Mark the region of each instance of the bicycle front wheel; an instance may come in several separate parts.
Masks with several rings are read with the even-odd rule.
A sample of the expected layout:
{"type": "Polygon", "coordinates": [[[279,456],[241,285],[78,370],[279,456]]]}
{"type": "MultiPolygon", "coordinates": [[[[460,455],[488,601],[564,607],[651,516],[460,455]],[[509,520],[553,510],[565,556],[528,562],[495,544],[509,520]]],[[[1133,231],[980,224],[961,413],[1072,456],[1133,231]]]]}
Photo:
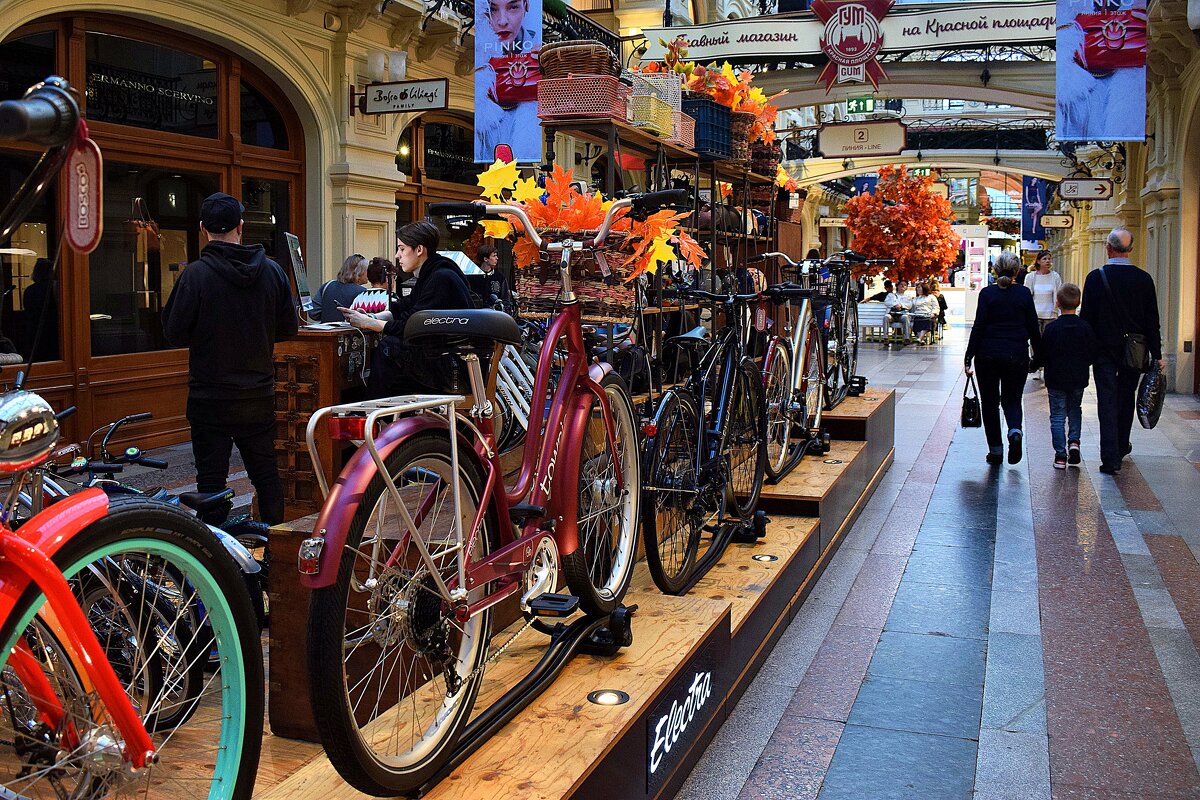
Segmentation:
{"type": "Polygon", "coordinates": [[[767,450],[764,442],[765,417],[764,413],[761,374],[753,360],[744,357],[732,377],[725,419],[720,435],[720,447],[727,469],[726,508],[732,511],[730,515],[747,521],[756,508],[766,471],[767,450]]]}
{"type": "Polygon", "coordinates": [[[0,628],[4,659],[0,682],[0,734],[9,744],[0,750],[0,791],[4,796],[58,800],[65,797],[93,800],[117,795],[169,799],[204,796],[212,800],[248,800],[252,794],[262,737],[264,680],[257,626],[237,567],[210,532],[192,516],[159,502],[133,498],[112,500],[109,513],[63,546],[54,559],[75,592],[89,604],[89,621],[159,752],[159,763],[131,775],[110,744],[116,733],[105,709],[85,687],[91,682],[38,588],[28,588],[0,628]],[[220,654],[216,667],[195,691],[184,694],[177,690],[184,676],[208,655],[208,644],[220,654]],[[61,707],[62,721],[52,726],[32,713],[37,701],[61,707]],[[16,645],[36,659],[20,670],[10,663],[10,652],[16,645]],[[186,580],[187,593],[171,596],[157,588],[173,584],[179,575],[186,580]],[[198,649],[198,619],[213,636],[198,649]],[[38,695],[38,686],[51,688],[53,699],[38,695]],[[167,718],[186,721],[173,727],[163,724],[167,718]],[[47,680],[31,680],[37,668],[47,680]]]}
{"type": "MultiPolygon", "coordinates": [[[[340,775],[359,791],[378,796],[394,796],[412,792],[432,777],[453,750],[475,700],[486,662],[492,615],[488,609],[460,620],[437,583],[457,584],[459,557],[478,563],[491,551],[497,533],[492,513],[487,514],[469,555],[459,547],[455,525],[454,485],[459,482],[459,528],[467,538],[485,486],[479,471],[461,450],[457,477],[453,471],[449,439],[444,432],[427,432],[403,441],[384,461],[399,494],[398,501],[379,474],[370,481],[351,523],[335,584],[312,592],[308,652],[314,720],[325,751],[340,775]],[[416,530],[409,530],[397,502],[401,501],[416,530]]],[[[484,598],[488,587],[476,587],[465,597],[468,604],[484,598]]]]}
{"type": "Polygon", "coordinates": [[[790,460],[790,442],[792,422],[792,406],[793,386],[792,357],[789,344],[783,340],[777,340],[768,355],[764,375],[764,395],[766,407],[766,431],[767,473],[770,478],[777,479],[785,472],[790,460]]]}
{"type": "Polygon", "coordinates": [[[608,400],[614,427],[610,437],[599,402],[594,402],[583,442],[579,468],[578,546],[574,551],[561,557],[564,576],[585,614],[599,616],[610,614],[622,600],[631,580],[636,552],[636,538],[641,490],[640,453],[633,406],[624,381],[611,371],[599,382],[608,400]]]}
{"type": "Polygon", "coordinates": [[[809,318],[801,347],[802,351],[800,356],[803,360],[800,368],[801,382],[797,393],[803,406],[802,413],[807,436],[819,435],[821,426],[823,407],[823,393],[825,377],[825,355],[822,351],[820,330],[815,319],[809,318]]]}
{"type": "Polygon", "coordinates": [[[857,370],[858,342],[859,331],[857,303],[852,299],[847,302],[842,325],[840,357],[840,365],[842,369],[842,380],[844,385],[848,387],[857,370]]]}
{"type": "Polygon", "coordinates": [[[671,389],[663,397],[656,414],[654,435],[647,439],[645,464],[646,494],[642,508],[642,524],[648,567],[655,584],[666,594],[679,594],[687,585],[700,541],[703,515],[697,505],[698,488],[697,441],[700,432],[698,415],[689,393],[671,389]]]}

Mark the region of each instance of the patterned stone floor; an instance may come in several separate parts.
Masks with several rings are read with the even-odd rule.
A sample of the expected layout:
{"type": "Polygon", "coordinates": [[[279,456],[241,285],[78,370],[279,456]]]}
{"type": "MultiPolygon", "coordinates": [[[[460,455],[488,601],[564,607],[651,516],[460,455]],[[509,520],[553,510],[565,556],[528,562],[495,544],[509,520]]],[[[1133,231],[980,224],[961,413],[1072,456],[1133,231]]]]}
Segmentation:
{"type": "Polygon", "coordinates": [[[1085,397],[1083,469],[1053,470],[1045,389],[1030,380],[1025,397],[1027,455],[1017,466],[987,467],[981,430],[958,430],[964,331],[956,327],[937,348],[863,349],[861,369],[874,386],[897,389],[896,461],[754,683],[677,796],[688,800],[950,798],[1097,800],[1200,798],[1200,524],[1200,403],[1193,396],[1172,396],[1156,430],[1134,429],[1132,457],[1116,479],[1099,474],[1094,395],[1085,397]]]}

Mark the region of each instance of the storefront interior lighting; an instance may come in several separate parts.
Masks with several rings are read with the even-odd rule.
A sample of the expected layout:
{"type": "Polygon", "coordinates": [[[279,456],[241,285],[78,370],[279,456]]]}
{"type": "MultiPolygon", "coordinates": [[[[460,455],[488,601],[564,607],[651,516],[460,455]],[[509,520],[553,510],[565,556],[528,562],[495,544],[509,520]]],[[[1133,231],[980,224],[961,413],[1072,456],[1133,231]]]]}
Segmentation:
{"type": "Polygon", "coordinates": [[[778,561],[779,557],[775,555],[759,553],[752,556],[753,560],[761,562],[771,562],[778,561]]]}
{"type": "Polygon", "coordinates": [[[627,693],[619,690],[605,689],[591,692],[587,697],[588,701],[594,704],[609,706],[621,705],[629,701],[630,697],[627,693]]]}
{"type": "Polygon", "coordinates": [[[411,151],[409,145],[405,143],[400,145],[399,150],[399,154],[403,157],[408,157],[411,151]]]}

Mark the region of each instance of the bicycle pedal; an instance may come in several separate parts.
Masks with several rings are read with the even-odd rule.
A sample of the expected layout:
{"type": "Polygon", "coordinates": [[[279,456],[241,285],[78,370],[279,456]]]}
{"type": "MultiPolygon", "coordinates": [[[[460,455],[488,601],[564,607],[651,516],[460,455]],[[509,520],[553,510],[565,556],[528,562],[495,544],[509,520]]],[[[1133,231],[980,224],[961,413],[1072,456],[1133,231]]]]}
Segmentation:
{"type": "Polygon", "coordinates": [[[572,595],[546,593],[538,596],[530,601],[530,612],[534,615],[540,617],[567,617],[573,614],[579,607],[579,598],[572,595]]]}

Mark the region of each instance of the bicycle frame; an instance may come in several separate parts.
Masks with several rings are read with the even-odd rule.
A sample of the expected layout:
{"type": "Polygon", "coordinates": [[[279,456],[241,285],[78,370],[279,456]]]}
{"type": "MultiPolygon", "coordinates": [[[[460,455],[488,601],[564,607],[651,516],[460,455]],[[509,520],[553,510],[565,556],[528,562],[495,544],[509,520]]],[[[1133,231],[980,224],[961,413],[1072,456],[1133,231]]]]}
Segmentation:
{"type": "MultiPolygon", "coordinates": [[[[531,425],[526,437],[518,476],[512,489],[506,488],[494,437],[491,403],[482,403],[483,381],[472,387],[476,398],[475,422],[452,410],[458,396],[417,397],[405,407],[374,410],[366,420],[367,445],[354,455],[330,490],[315,527],[316,535],[305,544],[315,550],[316,569],[301,572],[302,583],[311,589],[333,585],[352,519],[371,480],[379,473],[395,496],[406,528],[392,553],[398,552],[411,541],[432,573],[437,588],[448,602],[463,602],[471,589],[499,580],[498,589],[467,607],[470,615],[497,604],[521,588],[516,577],[527,569],[542,538],[552,536],[561,555],[578,550],[578,481],[582,441],[596,401],[600,404],[610,447],[615,449],[613,412],[600,382],[612,368],[606,364],[589,364],[581,327],[581,308],[569,290],[570,248],[560,250],[566,300],[552,323],[540,352],[533,397],[545,398],[558,342],[565,340],[567,354],[544,427],[531,425]],[[387,456],[410,437],[427,430],[444,430],[450,435],[453,473],[458,474],[458,461],[466,452],[484,472],[485,487],[469,532],[461,530],[459,487],[455,484],[455,545],[460,553],[470,553],[490,507],[494,510],[502,528],[500,547],[486,559],[470,564],[460,557],[457,580],[443,582],[423,541],[411,534],[420,527],[421,515],[409,516],[384,466],[387,456]],[[508,523],[511,507],[528,498],[528,505],[546,509],[543,519],[554,520],[553,532],[541,528],[536,520],[527,521],[518,535],[508,523]],[[409,411],[427,412],[397,420],[375,437],[373,431],[379,417],[409,411]],[[430,411],[446,408],[444,416],[430,411]]],[[[315,427],[324,416],[344,405],[313,414],[308,426],[310,451],[315,453],[315,427]]],[[[315,471],[323,485],[323,474],[319,462],[315,471]]]]}
{"type": "MultiPolygon", "coordinates": [[[[123,740],[125,757],[134,769],[141,769],[157,760],[154,746],[62,572],[51,560],[54,554],[89,525],[103,517],[108,512],[108,498],[100,489],[90,489],[65,499],[32,518],[17,532],[0,526],[0,619],[10,619],[22,594],[33,584],[46,596],[48,609],[65,633],[64,643],[74,650],[72,657],[94,687],[123,740]]],[[[42,696],[36,703],[40,715],[56,724],[62,720],[63,712],[40,667],[19,641],[10,653],[8,662],[25,686],[37,688],[42,696]]]]}

